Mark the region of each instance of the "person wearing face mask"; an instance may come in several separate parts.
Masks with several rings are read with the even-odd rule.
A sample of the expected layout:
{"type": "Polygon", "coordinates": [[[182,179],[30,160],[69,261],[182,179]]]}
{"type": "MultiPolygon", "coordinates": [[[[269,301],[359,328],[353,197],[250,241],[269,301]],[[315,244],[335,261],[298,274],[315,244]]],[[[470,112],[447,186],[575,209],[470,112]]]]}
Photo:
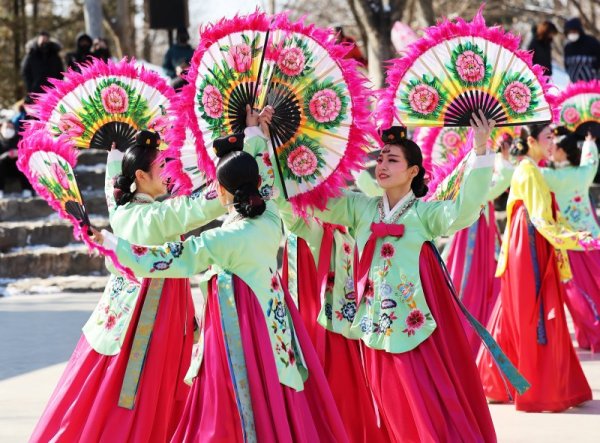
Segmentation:
{"type": "Polygon", "coordinates": [[[552,130],[548,124],[529,125],[514,142],[520,162],[513,174],[507,208],[507,222],[496,274],[501,280],[500,296],[491,317],[488,328],[505,353],[532,386],[522,395],[507,386],[486,352],[478,355],[479,374],[488,401],[507,403],[513,399],[517,410],[531,412],[559,412],[592,399],[592,394],[572,344],[566,321],[564,308],[565,292],[561,281],[570,278],[570,269],[566,250],[598,249],[600,243],[592,233],[575,231],[564,222],[557,210],[553,195],[538,166],[544,160],[548,160],[554,149],[552,130]]]}
{"type": "Polygon", "coordinates": [[[95,38],[93,44],[91,53],[94,58],[98,58],[106,62],[111,58],[111,54],[109,49],[107,40],[103,38],[95,38]]]}
{"type": "Polygon", "coordinates": [[[544,21],[533,27],[533,37],[527,49],[533,52],[532,63],[545,67],[545,75],[552,76],[552,39],[558,34],[558,30],[552,22],[548,21],[544,21]]]}
{"type": "Polygon", "coordinates": [[[21,68],[21,72],[27,92],[33,92],[38,93],[43,91],[43,86],[49,85],[49,78],[61,78],[64,69],[60,55],[61,45],[55,41],[51,40],[48,32],[42,31],[36,38],[27,43],[26,47],[27,53],[22,62],[21,68]]]}
{"type": "Polygon", "coordinates": [[[21,189],[31,191],[32,187],[27,179],[18,169],[16,165],[17,157],[17,148],[19,137],[15,129],[14,124],[10,121],[4,121],[0,127],[0,193],[4,193],[6,186],[10,180],[15,180],[20,181],[21,189]]]}
{"type": "Polygon", "coordinates": [[[90,59],[91,54],[92,42],[92,38],[87,34],[83,32],[77,35],[76,42],[76,47],[75,51],[70,52],[66,54],[65,60],[67,68],[70,68],[78,72],[81,70],[78,65],[90,59]]]}
{"type": "Polygon", "coordinates": [[[586,81],[592,80],[600,78],[600,42],[594,37],[585,33],[580,19],[576,18],[572,18],[565,23],[564,30],[567,42],[564,49],[564,63],[571,82],[576,82],[581,80],[586,81]]]}

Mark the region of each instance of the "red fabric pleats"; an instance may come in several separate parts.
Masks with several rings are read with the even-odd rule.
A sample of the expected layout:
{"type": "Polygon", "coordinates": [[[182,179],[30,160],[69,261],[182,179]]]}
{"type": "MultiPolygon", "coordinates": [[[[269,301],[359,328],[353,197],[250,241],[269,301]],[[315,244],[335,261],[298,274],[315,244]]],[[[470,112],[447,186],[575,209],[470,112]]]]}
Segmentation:
{"type": "Polygon", "coordinates": [[[118,400],[137,324],[150,280],[144,280],[139,298],[120,353],[113,356],[102,355],[93,350],[82,336],[31,438],[31,442],[72,442],[77,441],[110,442],[167,442],[173,434],[182,412],[190,388],[182,381],[188,367],[193,343],[194,308],[188,279],[166,279],[164,284],[152,335],[138,388],[134,410],[118,407],[118,400]]]}
{"type": "MultiPolygon", "coordinates": [[[[511,387],[511,394],[515,399],[516,409],[530,412],[547,411],[560,411],[591,399],[591,391],[571,343],[563,308],[564,290],[559,277],[554,249],[536,230],[534,234],[540,290],[536,298],[536,273],[532,256],[526,209],[520,201],[515,205],[509,234],[508,265],[501,279],[501,294],[488,327],[498,343],[523,376],[530,382],[531,388],[522,395],[517,395],[511,387]],[[542,316],[547,344],[538,344],[538,328],[540,317],[540,302],[544,308],[542,316]]],[[[479,370],[486,396],[491,400],[503,402],[509,401],[505,385],[488,354],[480,353],[478,360],[479,370]]]]}
{"type": "Polygon", "coordinates": [[[496,442],[495,431],[480,383],[474,360],[459,317],[459,313],[446,284],[443,272],[430,244],[425,244],[420,255],[420,276],[428,306],[437,323],[437,327],[430,337],[413,350],[396,354],[364,347],[367,375],[382,417],[394,442],[496,442]]]}

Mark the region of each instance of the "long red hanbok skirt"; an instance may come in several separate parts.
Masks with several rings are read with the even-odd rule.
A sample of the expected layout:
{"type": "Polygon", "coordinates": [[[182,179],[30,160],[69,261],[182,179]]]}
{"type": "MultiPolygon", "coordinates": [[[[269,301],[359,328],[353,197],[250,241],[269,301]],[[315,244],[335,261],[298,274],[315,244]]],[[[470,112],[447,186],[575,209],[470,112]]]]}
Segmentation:
{"type": "MultiPolygon", "coordinates": [[[[507,356],[531,385],[530,389],[521,396],[511,390],[517,410],[534,412],[547,411],[561,411],[591,399],[592,394],[574,350],[566,322],[563,302],[565,297],[558,271],[555,252],[551,245],[536,230],[534,239],[530,238],[526,209],[520,201],[516,203],[509,234],[508,265],[501,279],[501,295],[488,327],[507,356]],[[536,262],[532,258],[533,239],[535,243],[536,262]],[[536,274],[540,290],[536,298],[536,274]],[[547,344],[540,344],[541,337],[545,337],[547,344]],[[544,312],[540,315],[540,303],[544,312]],[[543,329],[541,325],[540,316],[543,320],[543,329]]],[[[485,393],[489,399],[500,402],[508,402],[509,398],[504,383],[488,354],[480,354],[478,361],[479,370],[485,393]]]]}
{"type": "Polygon", "coordinates": [[[393,442],[496,442],[496,436],[489,410],[482,390],[473,356],[462,325],[459,311],[445,282],[444,274],[436,255],[430,244],[426,243],[422,249],[420,257],[420,276],[427,303],[438,326],[430,337],[413,350],[396,354],[364,347],[367,375],[382,417],[393,442]]]}
{"type": "Polygon", "coordinates": [[[565,284],[566,294],[565,300],[573,319],[576,339],[580,348],[590,350],[595,353],[600,351],[600,251],[590,251],[586,252],[574,251],[569,251],[569,259],[573,275],[573,279],[565,284]]]}
{"type": "Polygon", "coordinates": [[[165,279],[163,289],[149,346],[139,382],[134,408],[131,410],[117,406],[135,332],[150,280],[145,279],[120,353],[113,356],[101,355],[91,348],[84,336],[81,337],[75,350],[31,437],[32,442],[140,442],[167,442],[173,434],[184,406],[190,388],[182,381],[189,366],[193,343],[194,307],[188,279],[165,279]]]}
{"type": "MultiPolygon", "coordinates": [[[[280,384],[269,335],[263,311],[254,293],[241,279],[234,277],[235,302],[240,325],[242,345],[245,360],[257,441],[261,443],[280,442],[346,442],[348,438],[326,380],[301,319],[290,297],[286,295],[286,301],[309,373],[302,392],[280,384]]],[[[188,442],[219,442],[228,443],[243,442],[242,426],[233,388],[223,334],[216,283],[214,277],[210,284],[205,316],[204,335],[204,358],[198,375],[195,379],[177,431],[171,440],[175,443],[188,442]]]]}
{"type": "MultiPolygon", "coordinates": [[[[463,229],[455,234],[449,246],[449,254],[447,260],[447,266],[455,287],[460,296],[463,303],[472,315],[483,325],[487,324],[500,291],[500,280],[495,275],[497,264],[495,256],[498,233],[496,225],[493,204],[488,202],[489,216],[486,220],[485,214],[481,214],[474,231],[470,228],[463,229]],[[469,238],[470,233],[475,232],[475,238],[469,238]]],[[[481,340],[474,329],[464,319],[465,329],[474,357],[476,356],[481,344],[481,340]]]]}
{"type": "MultiPolygon", "coordinates": [[[[321,309],[321,302],[318,292],[317,272],[313,256],[306,242],[298,237],[297,252],[298,293],[299,311],[307,331],[315,348],[351,442],[382,442],[389,441],[384,426],[378,427],[373,398],[366,380],[361,358],[360,341],[347,339],[343,336],[328,330],[317,323],[317,318],[321,309]]],[[[284,254],[284,281],[287,281],[287,254],[284,254]]]]}

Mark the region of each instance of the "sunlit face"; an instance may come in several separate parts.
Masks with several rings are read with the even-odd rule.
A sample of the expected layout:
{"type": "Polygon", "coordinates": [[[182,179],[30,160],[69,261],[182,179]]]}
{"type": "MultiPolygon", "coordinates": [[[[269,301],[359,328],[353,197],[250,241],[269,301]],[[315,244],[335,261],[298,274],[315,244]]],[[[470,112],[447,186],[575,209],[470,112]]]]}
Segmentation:
{"type": "Polygon", "coordinates": [[[410,187],[413,178],[418,174],[419,170],[418,166],[408,166],[403,150],[397,145],[385,145],[382,150],[377,160],[377,164],[375,170],[376,179],[379,185],[384,189],[390,189],[400,187],[410,187]]]}
{"type": "Polygon", "coordinates": [[[554,139],[550,126],[546,126],[540,133],[537,138],[529,137],[528,140],[528,144],[530,148],[530,155],[533,157],[537,157],[542,158],[547,160],[551,158],[555,150],[555,146],[554,139]]]}

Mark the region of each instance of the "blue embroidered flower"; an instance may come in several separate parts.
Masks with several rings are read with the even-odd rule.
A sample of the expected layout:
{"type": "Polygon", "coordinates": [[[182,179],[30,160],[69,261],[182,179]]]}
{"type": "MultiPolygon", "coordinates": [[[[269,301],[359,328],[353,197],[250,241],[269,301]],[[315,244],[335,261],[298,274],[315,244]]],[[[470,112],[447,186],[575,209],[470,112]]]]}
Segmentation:
{"type": "Polygon", "coordinates": [[[172,259],[168,261],[158,261],[153,263],[153,269],[150,270],[150,272],[159,271],[161,271],[169,269],[171,264],[173,260],[172,259]]]}
{"type": "Polygon", "coordinates": [[[168,242],[167,245],[173,257],[176,258],[180,257],[182,254],[184,247],[182,242],[168,242]]]}
{"type": "Polygon", "coordinates": [[[326,303],[324,308],[326,317],[328,320],[332,320],[332,314],[333,314],[332,310],[332,306],[330,303],[326,303]]]}
{"type": "Polygon", "coordinates": [[[373,326],[373,322],[372,321],[369,317],[365,316],[363,317],[362,317],[359,324],[360,328],[363,333],[371,332],[373,326]]]}
{"type": "Polygon", "coordinates": [[[345,303],[342,307],[341,312],[344,318],[349,321],[351,322],[354,320],[356,313],[357,309],[356,308],[356,304],[353,302],[348,302],[350,303],[345,303]]]}
{"type": "Polygon", "coordinates": [[[272,196],[272,186],[268,185],[265,185],[261,187],[259,191],[262,198],[265,199],[270,199],[272,196]]]}
{"type": "Polygon", "coordinates": [[[379,318],[378,328],[376,332],[383,333],[387,332],[388,329],[390,329],[393,323],[393,318],[387,314],[386,313],[382,313],[379,318]]]}
{"type": "Polygon", "coordinates": [[[274,310],[274,316],[277,321],[282,325],[284,325],[286,318],[286,310],[284,305],[280,302],[278,302],[274,310]]]}
{"type": "Polygon", "coordinates": [[[124,277],[116,277],[113,281],[111,291],[111,296],[116,295],[117,295],[123,290],[125,285],[125,281],[124,277]]]}
{"type": "Polygon", "coordinates": [[[354,287],[354,282],[353,277],[349,276],[348,276],[346,280],[345,287],[346,290],[352,290],[354,287]]]}
{"type": "Polygon", "coordinates": [[[385,282],[382,282],[379,286],[379,291],[381,296],[386,298],[391,296],[393,292],[393,290],[391,286],[385,282]]]}

